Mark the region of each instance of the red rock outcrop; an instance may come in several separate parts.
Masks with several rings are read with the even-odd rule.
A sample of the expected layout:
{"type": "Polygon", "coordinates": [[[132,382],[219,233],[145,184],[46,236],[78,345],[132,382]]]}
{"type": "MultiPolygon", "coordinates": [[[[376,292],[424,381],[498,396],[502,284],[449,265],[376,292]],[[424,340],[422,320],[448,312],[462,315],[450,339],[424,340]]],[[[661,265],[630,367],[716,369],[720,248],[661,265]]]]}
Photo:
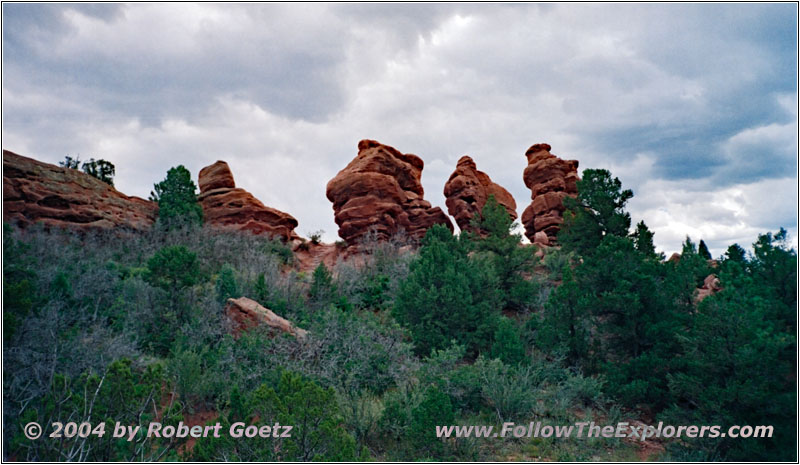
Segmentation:
{"type": "Polygon", "coordinates": [[[48,226],[68,227],[85,230],[98,229],[127,228],[135,230],[148,230],[155,221],[158,206],[153,202],[122,194],[111,186],[83,172],[46,163],[3,150],[3,220],[24,225],[41,222],[48,226]]]}
{"type": "Polygon", "coordinates": [[[722,289],[720,285],[720,281],[715,274],[709,274],[704,280],[703,286],[699,288],[695,297],[695,301],[698,303],[710,296],[718,292],[722,289]]]}
{"type": "Polygon", "coordinates": [[[578,160],[564,160],[550,153],[551,146],[547,144],[535,144],[528,149],[526,153],[528,164],[523,173],[523,179],[527,187],[531,189],[531,204],[524,210],[521,220],[525,228],[527,237],[533,242],[537,232],[543,232],[547,235],[550,244],[555,244],[558,232],[563,221],[562,214],[564,210],[563,201],[565,196],[577,196],[578,166],[578,160]]]}
{"type": "Polygon", "coordinates": [[[373,228],[381,239],[387,239],[402,229],[412,237],[420,239],[433,224],[445,224],[452,230],[452,224],[443,211],[423,199],[424,190],[420,182],[424,162],[414,154],[404,154],[393,148],[373,140],[361,140],[358,145],[359,151],[357,156],[327,184],[326,196],[332,202],[339,235],[351,246],[357,245],[359,240],[373,228]]]}
{"type": "Polygon", "coordinates": [[[270,310],[262,306],[257,302],[246,297],[241,297],[237,299],[229,298],[225,308],[225,313],[231,321],[233,332],[235,336],[248,329],[263,324],[293,336],[302,342],[307,336],[308,332],[303,329],[295,327],[292,323],[276,314],[270,310]]]}
{"type": "Polygon", "coordinates": [[[449,214],[454,217],[461,231],[467,231],[472,229],[470,223],[473,217],[481,212],[489,196],[493,195],[496,201],[507,210],[512,221],[517,219],[516,203],[512,195],[503,187],[493,182],[487,174],[478,170],[472,158],[468,156],[464,156],[459,159],[456,169],[449,178],[444,187],[444,193],[449,214]]]}
{"type": "Polygon", "coordinates": [[[255,234],[266,234],[279,237],[288,240],[296,236],[294,229],[298,224],[297,220],[287,213],[265,206],[249,192],[240,188],[236,188],[233,176],[227,164],[223,161],[219,161],[202,169],[199,174],[198,184],[201,192],[198,199],[203,209],[205,223],[215,227],[251,232],[255,234]]]}
{"type": "Polygon", "coordinates": [[[532,244],[542,247],[546,247],[550,246],[550,242],[549,238],[545,232],[541,231],[536,232],[532,240],[532,244]]]}

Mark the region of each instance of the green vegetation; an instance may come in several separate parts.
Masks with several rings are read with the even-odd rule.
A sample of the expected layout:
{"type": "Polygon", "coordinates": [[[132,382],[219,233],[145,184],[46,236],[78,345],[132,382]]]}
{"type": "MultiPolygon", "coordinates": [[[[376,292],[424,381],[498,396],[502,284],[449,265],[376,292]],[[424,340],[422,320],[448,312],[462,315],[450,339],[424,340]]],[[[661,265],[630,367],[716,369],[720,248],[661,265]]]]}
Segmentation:
{"type": "Polygon", "coordinates": [[[431,350],[445,348],[453,339],[467,346],[469,352],[474,355],[488,348],[496,326],[500,299],[497,289],[497,279],[487,261],[469,257],[467,242],[456,237],[443,225],[434,225],[425,236],[417,259],[411,263],[408,278],[401,284],[393,314],[398,321],[409,328],[418,355],[428,355],[431,350]]]}
{"type": "Polygon", "coordinates": [[[371,461],[640,460],[640,444],[620,439],[439,439],[434,432],[438,425],[492,425],[499,431],[503,422],[567,425],[578,421],[721,425],[774,425],[773,438],[663,440],[664,449],[646,457],[650,460],[794,461],[796,444],[797,258],[783,230],[758,236],[751,253],[734,243],[714,262],[688,237],[678,262],[668,262],[654,249],[653,234],[643,222],[633,224],[624,204],[634,195],[606,170],[586,170],[576,200],[567,201],[561,249],[548,248],[540,262],[533,246],[523,246],[505,210],[491,198],[474,224],[476,233],[455,236],[444,226],[431,227],[419,244],[401,234],[385,242],[368,233],[358,260],[298,272],[291,248],[277,239],[196,228],[171,227],[200,219],[194,184],[178,167],[157,188],[162,226],[143,233],[112,231],[79,234],[34,226],[24,229],[3,225],[4,446],[7,460],[174,461],[371,461]],[[131,442],[107,436],[30,441],[21,432],[25,423],[76,420],[113,427],[112,419],[131,425],[220,422],[225,430],[235,423],[295,426],[291,438],[210,438],[194,441],[138,438],[131,442]],[[303,342],[263,326],[233,335],[223,309],[226,298],[251,297],[309,333],[303,342]],[[696,290],[714,272],[722,289],[699,302],[696,290]]]}
{"type": "Polygon", "coordinates": [[[203,220],[203,213],[202,208],[197,201],[196,186],[191,178],[191,173],[182,165],[169,169],[166,179],[154,185],[154,190],[150,196],[150,200],[156,201],[159,207],[158,218],[160,224],[168,226],[181,221],[191,224],[200,224],[203,220]]]}
{"type": "Polygon", "coordinates": [[[77,170],[80,166],[83,172],[100,180],[108,184],[113,187],[114,185],[113,179],[115,175],[115,166],[109,161],[101,159],[96,160],[92,158],[88,161],[81,164],[79,158],[73,158],[70,156],[65,156],[65,160],[60,162],[59,161],[59,166],[77,170]]]}

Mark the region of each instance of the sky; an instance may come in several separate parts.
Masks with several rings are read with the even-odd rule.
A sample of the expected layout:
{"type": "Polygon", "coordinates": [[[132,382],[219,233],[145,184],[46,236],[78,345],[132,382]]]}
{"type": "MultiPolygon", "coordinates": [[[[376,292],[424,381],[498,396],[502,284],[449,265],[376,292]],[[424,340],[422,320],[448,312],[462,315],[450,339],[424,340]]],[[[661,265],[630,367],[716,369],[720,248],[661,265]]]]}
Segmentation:
{"type": "Polygon", "coordinates": [[[606,168],[635,194],[627,206],[634,223],[643,220],[655,234],[656,248],[668,255],[679,249],[686,236],[705,241],[716,257],[734,242],[747,247],[762,233],[785,227],[797,245],[798,185],[797,4],[186,4],[2,4],[2,148],[54,164],[66,156],[107,159],[116,165],[115,187],[123,193],[146,197],[170,167],[182,164],[194,174],[217,160],[227,160],[237,183],[266,204],[297,217],[301,236],[323,229],[326,242],[338,239],[332,206],[325,196],[326,184],[357,155],[357,142],[368,137],[421,157],[425,163],[422,178],[426,199],[447,212],[442,188],[462,155],[470,155],[484,172],[514,195],[519,216],[531,200],[522,178],[527,147],[546,141],[556,156],[579,160],[580,168],[606,168]]]}

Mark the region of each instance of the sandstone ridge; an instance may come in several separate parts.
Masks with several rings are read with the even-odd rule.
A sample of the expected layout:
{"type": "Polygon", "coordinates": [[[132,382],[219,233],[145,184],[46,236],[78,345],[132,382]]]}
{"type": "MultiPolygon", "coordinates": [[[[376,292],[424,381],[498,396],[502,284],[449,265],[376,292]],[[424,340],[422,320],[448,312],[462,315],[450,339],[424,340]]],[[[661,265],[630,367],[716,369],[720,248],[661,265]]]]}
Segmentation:
{"type": "Polygon", "coordinates": [[[105,230],[119,228],[138,230],[150,229],[155,221],[158,206],[153,202],[123,194],[107,184],[83,172],[45,163],[3,149],[3,220],[18,223],[23,226],[39,222],[49,226],[67,227],[82,230],[105,230]]]}

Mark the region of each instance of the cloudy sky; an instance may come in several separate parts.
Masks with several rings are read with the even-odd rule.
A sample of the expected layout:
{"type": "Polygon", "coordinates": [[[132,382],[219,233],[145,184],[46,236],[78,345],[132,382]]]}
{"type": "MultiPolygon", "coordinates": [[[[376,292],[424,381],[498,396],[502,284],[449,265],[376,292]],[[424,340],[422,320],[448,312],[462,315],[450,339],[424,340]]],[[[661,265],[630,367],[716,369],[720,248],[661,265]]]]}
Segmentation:
{"type": "Polygon", "coordinates": [[[634,221],[644,220],[654,230],[657,247],[668,254],[679,249],[684,236],[705,240],[717,256],[733,241],[749,246],[759,233],[786,227],[797,242],[797,4],[557,4],[539,5],[375,4],[195,4],[4,4],[3,8],[2,148],[55,164],[66,155],[107,159],[117,165],[116,187],[127,194],[145,197],[171,166],[183,164],[196,176],[199,169],[219,159],[228,161],[238,184],[270,206],[289,212],[299,220],[300,235],[322,229],[327,240],[337,239],[332,207],[325,196],[325,184],[356,155],[359,139],[372,138],[423,158],[425,197],[446,211],[442,189],[460,156],[470,154],[482,170],[515,195],[519,215],[531,199],[522,181],[526,148],[537,142],[550,142],[556,155],[579,160],[581,168],[607,168],[636,194],[628,205],[634,221]]]}

